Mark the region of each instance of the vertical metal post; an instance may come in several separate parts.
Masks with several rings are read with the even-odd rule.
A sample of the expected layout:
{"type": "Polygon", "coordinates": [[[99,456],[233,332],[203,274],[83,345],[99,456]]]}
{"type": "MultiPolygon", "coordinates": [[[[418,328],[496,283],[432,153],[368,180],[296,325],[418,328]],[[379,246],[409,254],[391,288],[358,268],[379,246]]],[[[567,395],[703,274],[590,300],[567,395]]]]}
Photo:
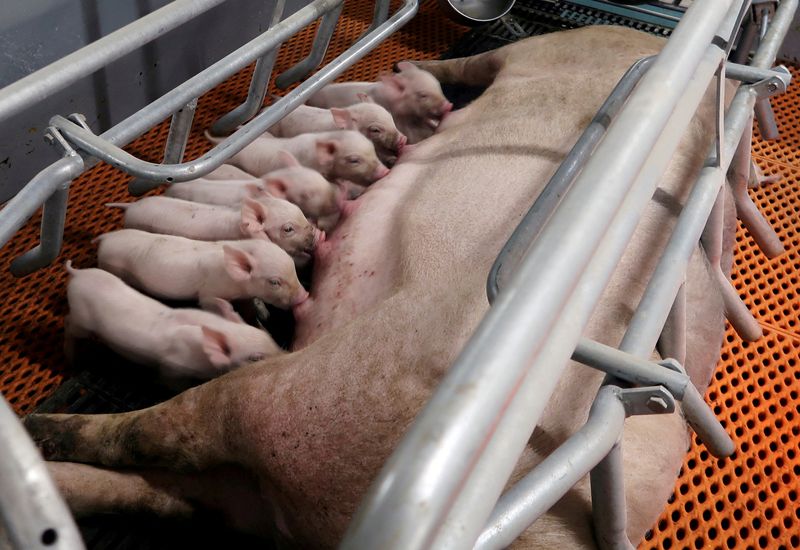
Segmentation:
{"type": "MultiPolygon", "coordinates": [[[[183,107],[173,114],[166,142],[163,164],[177,164],[182,162],[184,153],[197,105],[197,98],[190,101],[183,107]]],[[[132,195],[137,196],[141,195],[152,189],[158,187],[162,183],[147,180],[143,178],[134,178],[129,184],[129,191],[132,195]]]]}
{"type": "Polygon", "coordinates": [[[376,0],[375,3],[374,13],[372,22],[370,26],[362,35],[363,36],[371,32],[385,21],[388,17],[390,5],[390,0],[376,0]]]}
{"type": "Polygon", "coordinates": [[[685,282],[680,287],[670,310],[659,340],[658,346],[662,357],[668,357],[674,359],[683,365],[686,358],[686,299],[685,282]]]}
{"type": "Polygon", "coordinates": [[[752,129],[752,119],[746,127],[735,153],[729,172],[729,179],[736,206],[737,215],[762,251],[769,258],[775,258],[786,250],[779,238],[769,223],[763,216],[753,202],[747,190],[750,177],[752,129]]]}
{"type": "Polygon", "coordinates": [[[741,34],[738,46],[731,56],[730,60],[735,63],[742,64],[746,64],[749,55],[755,41],[758,31],[754,21],[750,17],[747,21],[741,34]]]}
{"type": "MultiPolygon", "coordinates": [[[[277,47],[258,59],[252,76],[247,98],[244,102],[233,110],[219,118],[211,127],[210,132],[215,135],[225,135],[254,116],[263,104],[267,91],[274,64],[279,48],[277,47]]],[[[282,19],[286,0],[277,0],[272,15],[270,23],[270,29],[282,19]]]]}
{"type": "Polygon", "coordinates": [[[51,263],[59,254],[62,246],[70,182],[67,182],[60,187],[48,198],[43,207],[40,234],[40,243],[34,248],[11,261],[10,270],[13,276],[19,277],[29,274],[51,263]]]}
{"type": "Polygon", "coordinates": [[[777,139],[779,136],[779,132],[769,98],[764,98],[756,101],[755,108],[755,115],[758,122],[761,135],[762,138],[769,141],[777,139]]]}
{"type": "Polygon", "coordinates": [[[284,89],[288,87],[292,84],[306,77],[317,68],[323,59],[328,47],[343,7],[343,3],[340,4],[322,17],[311,51],[307,57],[277,77],[274,84],[280,89],[284,89]]]}
{"type": "Polygon", "coordinates": [[[609,453],[590,473],[593,521],[595,528],[595,534],[599,547],[606,550],[634,550],[634,546],[630,542],[626,534],[627,522],[626,501],[624,491],[624,474],[623,470],[621,445],[619,441],[609,453]]]}
{"type": "Polygon", "coordinates": [[[726,316],[733,327],[743,340],[754,341],[760,338],[763,334],[761,327],[741,299],[722,270],[720,263],[722,252],[723,224],[724,220],[724,194],[721,188],[701,238],[701,243],[708,259],[713,274],[717,281],[724,303],[726,316]]]}

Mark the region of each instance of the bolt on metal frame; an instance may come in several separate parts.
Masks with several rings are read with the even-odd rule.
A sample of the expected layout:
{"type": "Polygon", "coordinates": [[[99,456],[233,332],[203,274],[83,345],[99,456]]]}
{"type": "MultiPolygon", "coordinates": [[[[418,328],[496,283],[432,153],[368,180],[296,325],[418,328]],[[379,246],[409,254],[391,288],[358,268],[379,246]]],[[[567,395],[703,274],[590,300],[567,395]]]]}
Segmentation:
{"type": "MultiPolygon", "coordinates": [[[[500,253],[486,287],[494,304],[435,393],[378,475],[344,538],[343,548],[506,547],[590,469],[597,539],[602,548],[632,548],[625,533],[625,508],[618,441],[625,415],[671,411],[679,398],[689,423],[715,456],[733,453],[733,443],[691,382],[678,386],[658,376],[680,376],[683,370],[677,361],[663,361],[660,367],[643,360],[653,350],[667,320],[683,331],[682,284],[688,259],[700,240],[715,268],[729,318],[741,320],[737,328],[746,333],[751,317],[719,268],[719,195],[736,150],[749,152],[749,142],[742,138],[761,88],[785,89],[789,75],[781,68],[768,71],[797,8],[798,0],[783,0],[749,67],[727,64],[730,75],[750,84],[740,86],[728,110],[711,154],[693,189],[619,350],[579,337],[635,225],[702,94],[716,73],[720,92],[728,46],[750,2],[695,1],[656,60],[636,63],[615,89],[616,94],[634,87],[627,80],[642,79],[621,110],[622,100],[612,94],[555,175],[556,187],[546,189],[500,253]],[[499,496],[569,357],[629,382],[643,385],[635,395],[613,384],[602,386],[585,426],[497,501],[499,496]],[[666,81],[675,87],[671,91],[656,88],[666,81]]],[[[673,347],[679,355],[683,336],[679,334],[673,347]]]]}
{"type": "MultiPolygon", "coordinates": [[[[62,241],[70,181],[102,159],[138,177],[130,186],[131,193],[140,194],[163,182],[182,181],[203,176],[237,153],[322,86],[326,85],[417,14],[418,0],[407,0],[389,17],[389,1],[380,0],[376,7],[374,20],[366,33],[329,64],[249,122],[245,123],[261,107],[277,49],[284,41],[320,17],[324,19],[312,48],[312,53],[292,75],[294,79],[303,78],[321,62],[342,8],[343,0],[315,0],[281,22],[284,0],[278,0],[270,29],[97,137],[88,127],[82,114],[52,117],[46,139],[63,151],[63,158],[41,171],[0,210],[0,246],[4,246],[38,209],[44,204],[40,245],[12,261],[11,272],[19,277],[48,265],[58,256],[62,241]],[[246,102],[218,121],[218,127],[233,128],[245,122],[239,130],[199,160],[181,164],[198,97],[254,61],[258,60],[246,102]],[[173,116],[165,149],[164,164],[143,163],[120,148],[169,116],[173,116]]],[[[81,537],[38,452],[6,401],[0,397],[0,483],[0,520],[14,548],[83,548],[81,537]]],[[[220,0],[178,0],[32,74],[0,90],[0,121],[17,113],[74,82],[224,1],[220,0]]]]}

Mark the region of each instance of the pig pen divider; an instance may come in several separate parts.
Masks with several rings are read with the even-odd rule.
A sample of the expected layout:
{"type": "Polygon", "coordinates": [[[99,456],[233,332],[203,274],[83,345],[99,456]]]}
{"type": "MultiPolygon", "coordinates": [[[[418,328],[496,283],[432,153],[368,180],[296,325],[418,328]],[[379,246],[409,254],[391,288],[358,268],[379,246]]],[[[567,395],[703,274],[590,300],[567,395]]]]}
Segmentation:
{"type": "MultiPolygon", "coordinates": [[[[631,95],[573,185],[532,244],[519,243],[525,256],[436,392],[380,472],[346,534],[343,547],[419,548],[444,547],[505,547],[591,468],[596,536],[603,548],[631,548],[626,533],[618,445],[604,455],[609,440],[592,436],[596,424],[605,421],[614,426],[626,394],[617,385],[604,385],[590,414],[589,424],[566,442],[577,454],[557,454],[571,457],[567,478],[562,460],[547,458],[516,488],[497,500],[569,356],[598,368],[603,347],[579,337],[638,216],[627,207],[642,208],[650,197],[683,128],[664,123],[666,137],[650,135],[643,149],[636,118],[652,131],[657,110],[661,120],[689,122],[681,110],[693,111],[716,71],[720,90],[728,47],[748,2],[716,4],[699,0],[690,8],[663,51],[631,95]],[[648,80],[677,87],[680,99],[668,99],[646,84],[648,80]],[[686,48],[700,52],[692,62],[674,51],[686,48]],[[614,193],[610,212],[598,213],[601,203],[614,193]],[[630,170],[621,184],[617,165],[625,163],[630,170]],[[626,188],[616,196],[617,184],[626,188]]],[[[659,268],[678,263],[662,277],[654,277],[620,351],[631,361],[640,361],[651,352],[668,316],[680,317],[680,290],[688,255],[698,243],[761,89],[763,81],[739,87],[725,118],[725,125],[679,219],[659,268]]],[[[712,452],[725,455],[733,451],[732,443],[694,386],[687,383],[682,396],[652,377],[636,380],[618,364],[613,375],[626,380],[646,384],[644,406],[628,407],[625,412],[670,412],[674,397],[682,400],[685,415],[712,452]],[[670,399],[657,389],[669,388],[670,399]]],[[[755,70],[767,69],[773,61],[797,7],[797,0],[783,0],[751,63],[755,70]]],[[[719,282],[723,294],[732,292],[725,276],[719,282]]],[[[787,82],[780,69],[767,78],[787,82]]],[[[749,69],[734,68],[732,72],[745,79],[749,69]]],[[[711,258],[711,245],[704,237],[702,244],[711,258]]]]}
{"type": "MultiPolygon", "coordinates": [[[[134,190],[165,183],[201,177],[235,154],[315,92],[359,60],[417,14],[418,0],[407,0],[389,17],[389,0],[378,0],[370,28],[349,48],[300,85],[243,126],[214,149],[194,162],[180,164],[198,97],[258,58],[262,69],[255,72],[247,101],[223,121],[229,124],[242,122],[260,108],[271,72],[270,57],[283,42],[320,17],[324,17],[308,57],[279,77],[285,86],[307,75],[321,62],[344,0],[315,0],[280,22],[277,15],[268,30],[97,137],[90,131],[82,115],[53,116],[47,139],[63,150],[65,156],[40,172],[0,210],[0,246],[4,246],[35,212],[44,204],[40,245],[12,261],[12,273],[20,277],[53,262],[61,249],[70,181],[102,159],[145,180],[135,180],[134,190]],[[173,117],[165,153],[165,164],[157,165],[140,161],[120,148],[169,116],[173,117]]],[[[11,409],[0,394],[0,519],[11,544],[18,548],[83,548],[79,533],[34,446],[11,409]]],[[[0,95],[0,120],[18,112],[217,5],[225,0],[178,0],[1,90],[0,95]]],[[[283,12],[283,0],[278,1],[275,12],[283,12]]]]}

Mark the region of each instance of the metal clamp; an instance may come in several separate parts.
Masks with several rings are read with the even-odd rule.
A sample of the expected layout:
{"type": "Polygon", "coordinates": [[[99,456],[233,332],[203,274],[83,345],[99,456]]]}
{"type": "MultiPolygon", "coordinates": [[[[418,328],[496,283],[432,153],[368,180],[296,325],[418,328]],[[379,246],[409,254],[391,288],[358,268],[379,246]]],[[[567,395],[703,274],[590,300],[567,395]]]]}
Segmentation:
{"type": "Polygon", "coordinates": [[[48,126],[43,135],[45,142],[51,145],[57,145],[62,148],[64,157],[73,157],[79,155],[62,134],[56,126],[48,126]]]}
{"type": "Polygon", "coordinates": [[[773,74],[756,82],[751,85],[757,95],[758,99],[765,99],[780,94],[785,93],[791,80],[791,73],[785,66],[781,65],[768,72],[773,74]]]}
{"type": "Polygon", "coordinates": [[[662,386],[647,386],[649,387],[627,388],[621,388],[617,393],[618,397],[624,405],[627,416],[658,414],[663,414],[675,412],[675,400],[671,393],[662,386]]]}

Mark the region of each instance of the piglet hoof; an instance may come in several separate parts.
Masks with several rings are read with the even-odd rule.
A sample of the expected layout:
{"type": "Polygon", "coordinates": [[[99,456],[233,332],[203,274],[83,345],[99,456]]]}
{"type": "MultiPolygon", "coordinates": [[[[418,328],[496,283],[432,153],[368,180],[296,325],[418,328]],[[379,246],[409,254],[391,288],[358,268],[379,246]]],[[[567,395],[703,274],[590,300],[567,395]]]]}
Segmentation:
{"type": "Polygon", "coordinates": [[[60,414],[31,414],[24,418],[23,423],[28,432],[38,447],[44,459],[58,461],[69,460],[74,458],[79,448],[77,434],[87,421],[79,416],[60,414]]]}

